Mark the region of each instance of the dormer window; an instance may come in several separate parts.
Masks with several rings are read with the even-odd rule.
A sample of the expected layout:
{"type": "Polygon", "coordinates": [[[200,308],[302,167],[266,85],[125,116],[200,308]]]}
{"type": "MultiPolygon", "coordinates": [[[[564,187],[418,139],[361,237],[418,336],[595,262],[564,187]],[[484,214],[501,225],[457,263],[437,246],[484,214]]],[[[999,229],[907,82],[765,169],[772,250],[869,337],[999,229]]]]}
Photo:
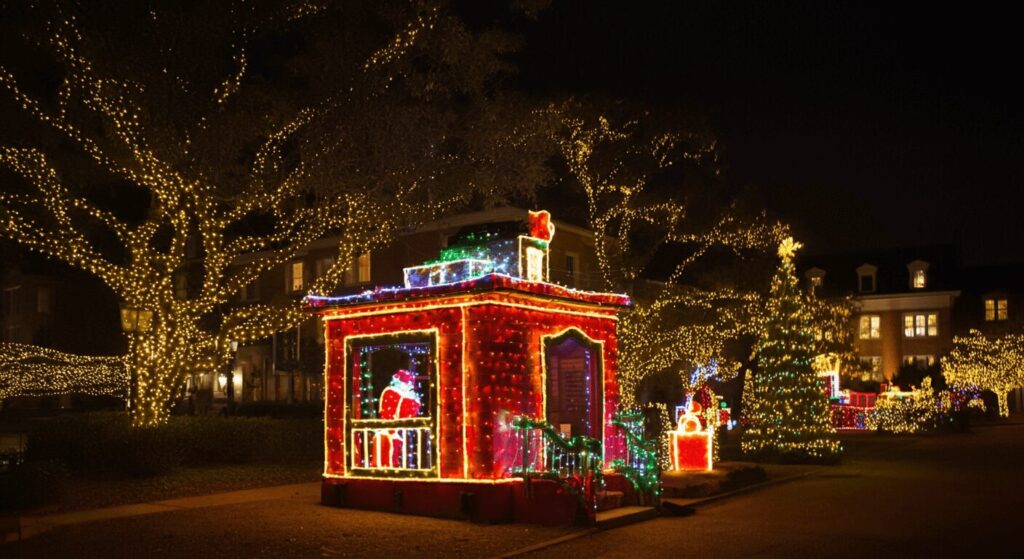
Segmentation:
{"type": "Polygon", "coordinates": [[[929,265],[928,263],[921,260],[915,260],[907,265],[910,276],[910,285],[911,289],[925,289],[927,286],[927,272],[929,265]]]}
{"type": "Polygon", "coordinates": [[[877,266],[866,263],[857,268],[858,282],[858,291],[862,293],[871,293],[875,292],[877,288],[876,284],[877,266]]]}
{"type": "Polygon", "coordinates": [[[817,291],[815,290],[823,285],[823,280],[827,272],[819,268],[815,267],[807,270],[805,273],[808,283],[809,291],[812,295],[817,291]]]}

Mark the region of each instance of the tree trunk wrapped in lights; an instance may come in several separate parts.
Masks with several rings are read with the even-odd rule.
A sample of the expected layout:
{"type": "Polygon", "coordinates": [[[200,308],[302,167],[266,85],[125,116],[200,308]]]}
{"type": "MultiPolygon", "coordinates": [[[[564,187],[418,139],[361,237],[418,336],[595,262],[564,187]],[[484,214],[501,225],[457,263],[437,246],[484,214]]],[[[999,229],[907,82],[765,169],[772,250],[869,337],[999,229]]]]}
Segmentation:
{"type": "Polygon", "coordinates": [[[453,16],[431,3],[387,2],[345,7],[299,0],[261,3],[211,2],[184,10],[174,4],[89,4],[68,12],[59,2],[5,7],[0,84],[32,123],[30,132],[7,126],[0,137],[0,164],[22,180],[0,194],[0,236],[98,276],[129,307],[153,313],[149,331],[132,333],[125,362],[135,370],[134,426],[163,423],[189,374],[219,371],[231,357],[229,341],[252,342],[297,325],[304,317],[297,296],[264,305],[236,305],[238,293],[265,274],[303,256],[310,243],[329,236],[339,239],[332,264],[302,292],[333,292],[356,255],[382,247],[400,231],[471,200],[493,203],[514,189],[526,190],[541,181],[543,157],[521,160],[519,149],[529,149],[527,109],[508,97],[497,98],[489,84],[507,68],[503,56],[515,47],[515,38],[498,31],[470,32],[453,16]],[[15,77],[38,74],[39,46],[61,69],[51,90],[15,77]],[[281,46],[284,53],[265,53],[270,45],[281,46]]]}
{"type": "Polygon", "coordinates": [[[954,338],[952,351],[941,361],[942,372],[948,385],[957,389],[969,392],[990,391],[997,397],[999,415],[1006,418],[1009,414],[1007,396],[1009,391],[1024,386],[1024,335],[1012,333],[994,337],[988,337],[978,330],[971,330],[967,336],[958,336],[954,338]]]}
{"type": "Polygon", "coordinates": [[[830,407],[823,385],[811,366],[817,347],[811,310],[799,286],[793,261],[795,250],[801,246],[788,237],[779,247],[781,263],[773,280],[766,311],[766,320],[762,334],[755,347],[758,369],[754,375],[752,396],[744,410],[745,426],[741,442],[743,453],[754,458],[780,458],[784,460],[830,461],[838,458],[841,448],[830,420],[830,407]]]}

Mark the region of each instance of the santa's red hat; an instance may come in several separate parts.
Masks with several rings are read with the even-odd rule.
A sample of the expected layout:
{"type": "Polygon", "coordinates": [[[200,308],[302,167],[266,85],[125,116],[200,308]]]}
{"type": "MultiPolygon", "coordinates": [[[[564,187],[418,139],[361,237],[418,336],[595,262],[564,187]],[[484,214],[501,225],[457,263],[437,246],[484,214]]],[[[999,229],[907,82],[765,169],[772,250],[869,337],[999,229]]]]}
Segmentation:
{"type": "Polygon", "coordinates": [[[406,384],[410,384],[414,382],[416,377],[415,373],[404,369],[401,369],[394,373],[393,378],[398,381],[406,384]]]}

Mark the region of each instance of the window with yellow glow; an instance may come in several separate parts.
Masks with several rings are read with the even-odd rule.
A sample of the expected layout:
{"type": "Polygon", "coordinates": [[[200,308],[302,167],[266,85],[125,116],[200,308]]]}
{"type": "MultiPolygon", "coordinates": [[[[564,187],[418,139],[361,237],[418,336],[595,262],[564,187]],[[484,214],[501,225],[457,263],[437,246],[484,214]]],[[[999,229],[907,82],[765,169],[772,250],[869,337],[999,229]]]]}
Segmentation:
{"type": "Polygon", "coordinates": [[[884,378],[882,370],[881,356],[861,356],[859,360],[865,372],[866,380],[882,381],[884,378]]]}
{"type": "Polygon", "coordinates": [[[300,261],[292,263],[289,268],[289,273],[287,286],[290,291],[301,291],[304,287],[304,263],[300,261]]]}
{"type": "Polygon", "coordinates": [[[880,315],[864,315],[860,317],[859,332],[860,339],[876,339],[880,338],[880,315]]]}
{"type": "Polygon", "coordinates": [[[904,335],[909,338],[914,337],[932,337],[938,335],[937,318],[937,313],[921,313],[919,314],[905,314],[903,318],[904,320],[904,335]]]}
{"type": "Polygon", "coordinates": [[[354,259],[349,267],[345,272],[344,281],[345,285],[356,285],[371,282],[371,254],[367,251],[354,259]]]}
{"type": "Polygon", "coordinates": [[[914,366],[921,369],[933,366],[936,363],[934,355],[905,355],[903,359],[903,364],[907,366],[914,366]]]}
{"type": "Polygon", "coordinates": [[[988,298],[984,300],[985,321],[1000,321],[1007,320],[1008,316],[1008,303],[1006,298],[988,298]]]}
{"type": "Polygon", "coordinates": [[[918,289],[922,289],[926,287],[926,274],[925,270],[920,269],[913,271],[912,284],[913,288],[918,289]]]}

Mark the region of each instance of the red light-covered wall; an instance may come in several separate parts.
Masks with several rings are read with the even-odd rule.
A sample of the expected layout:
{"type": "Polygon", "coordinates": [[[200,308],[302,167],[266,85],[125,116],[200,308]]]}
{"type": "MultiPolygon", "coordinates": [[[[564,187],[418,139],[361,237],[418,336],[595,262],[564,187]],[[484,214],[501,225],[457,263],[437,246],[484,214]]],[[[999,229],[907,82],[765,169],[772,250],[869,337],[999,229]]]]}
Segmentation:
{"type": "Polygon", "coordinates": [[[327,382],[325,432],[326,457],[325,474],[345,476],[345,341],[347,337],[432,329],[438,329],[436,385],[439,411],[437,422],[438,470],[441,478],[498,479],[506,476],[511,448],[509,423],[516,414],[542,419],[544,398],[542,336],[554,336],[572,327],[601,346],[603,393],[593,395],[603,400],[604,450],[606,461],[626,455],[623,436],[609,423],[618,406],[618,393],[615,327],[616,306],[569,301],[529,294],[490,291],[460,295],[449,294],[403,301],[390,298],[384,303],[321,309],[327,321],[327,382]]]}

